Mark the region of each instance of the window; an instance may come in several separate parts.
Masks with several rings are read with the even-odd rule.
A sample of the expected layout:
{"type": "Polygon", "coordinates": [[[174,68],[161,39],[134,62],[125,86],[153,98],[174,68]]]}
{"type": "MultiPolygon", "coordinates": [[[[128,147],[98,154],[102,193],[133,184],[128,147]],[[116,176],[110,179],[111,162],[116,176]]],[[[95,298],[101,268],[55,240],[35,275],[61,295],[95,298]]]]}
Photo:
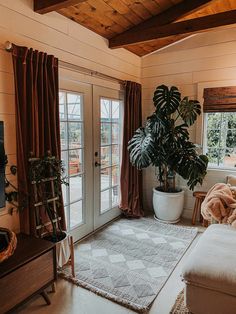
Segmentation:
{"type": "Polygon", "coordinates": [[[204,153],[208,156],[209,160],[209,166],[211,167],[236,168],[236,112],[213,112],[211,113],[205,113],[205,123],[204,146],[204,153]]]}

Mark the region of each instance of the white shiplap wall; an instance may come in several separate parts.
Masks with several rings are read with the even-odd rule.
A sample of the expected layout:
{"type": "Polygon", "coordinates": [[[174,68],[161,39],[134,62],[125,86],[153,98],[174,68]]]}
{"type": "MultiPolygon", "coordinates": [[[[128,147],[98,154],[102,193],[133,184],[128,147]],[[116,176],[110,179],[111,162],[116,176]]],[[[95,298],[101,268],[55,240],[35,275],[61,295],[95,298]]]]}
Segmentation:
{"type": "MultiPolygon", "coordinates": [[[[236,76],[236,28],[231,27],[225,30],[200,34],[171,47],[143,58],[142,59],[123,49],[112,50],[108,48],[106,40],[83,27],[56,13],[41,15],[33,13],[33,0],[0,0],[0,120],[5,121],[5,146],[9,159],[9,164],[16,163],[16,144],[14,98],[14,86],[11,55],[4,51],[4,44],[7,40],[17,44],[35,48],[55,55],[61,60],[65,61],[126,80],[140,81],[142,76],[143,92],[143,118],[152,112],[152,97],[154,89],[158,84],[177,85],[183,94],[195,98],[197,97],[197,87],[199,82],[221,80],[233,80],[236,76]]],[[[152,169],[147,169],[144,173],[144,193],[145,205],[148,209],[152,207],[152,195],[151,188],[157,184],[152,169]]],[[[9,216],[6,209],[0,209],[0,226],[5,226],[15,230],[19,229],[18,215],[9,216]]],[[[224,180],[226,173],[217,171],[209,171],[204,189],[216,182],[224,180]]],[[[191,193],[186,193],[185,215],[191,215],[192,201],[191,193]]],[[[192,128],[191,133],[192,138],[196,139],[196,131],[192,128]]],[[[81,80],[85,81],[87,77],[81,76],[81,80]]],[[[95,82],[91,78],[89,82],[95,82]]],[[[102,86],[105,82],[100,82],[102,86]]]]}
{"type": "MultiPolygon", "coordinates": [[[[122,79],[140,82],[141,72],[141,59],[133,54],[123,49],[113,50],[108,48],[107,40],[101,37],[72,21],[56,13],[50,13],[43,16],[33,12],[33,0],[0,0],[0,120],[3,120],[5,124],[5,147],[9,160],[9,164],[16,164],[16,143],[15,120],[14,97],[14,85],[11,55],[4,50],[4,45],[5,41],[9,41],[19,45],[30,47],[53,54],[61,60],[107,74],[122,79]]],[[[7,213],[7,209],[0,209],[0,225],[18,231],[19,227],[18,215],[15,213],[11,216],[7,213]]],[[[80,75],[81,79],[85,81],[87,77],[80,75]]],[[[94,79],[89,78],[89,82],[94,83],[94,79]]],[[[100,80],[98,80],[99,84],[105,84],[100,80]]]]}
{"type": "MultiPolygon", "coordinates": [[[[173,85],[177,86],[180,90],[183,96],[188,96],[193,99],[199,98],[198,91],[198,86],[206,84],[217,84],[220,80],[222,83],[232,81],[236,79],[236,26],[232,26],[227,28],[199,34],[167,48],[142,58],[142,73],[141,73],[143,89],[143,120],[153,111],[152,99],[155,88],[160,84],[173,85]]],[[[143,186],[145,207],[151,210],[152,206],[152,187],[156,187],[157,183],[153,169],[144,170],[144,182],[143,186]]],[[[228,174],[232,174],[232,171],[209,170],[202,187],[197,187],[196,189],[201,189],[206,191],[214,184],[218,182],[224,182],[228,174]]],[[[185,195],[184,216],[191,217],[194,203],[192,192],[187,190],[185,182],[180,179],[179,183],[186,191],[185,195]]],[[[190,130],[191,138],[194,142],[200,137],[201,128],[192,127],[190,130]]]]}

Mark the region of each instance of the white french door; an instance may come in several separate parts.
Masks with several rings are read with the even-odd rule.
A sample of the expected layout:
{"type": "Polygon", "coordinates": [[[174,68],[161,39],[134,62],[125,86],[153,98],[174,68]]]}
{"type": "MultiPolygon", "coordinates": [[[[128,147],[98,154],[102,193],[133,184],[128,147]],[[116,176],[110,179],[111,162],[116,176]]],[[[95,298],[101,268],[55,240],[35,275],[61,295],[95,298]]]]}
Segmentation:
{"type": "Polygon", "coordinates": [[[61,80],[60,85],[59,101],[60,111],[60,125],[61,147],[61,157],[68,183],[68,186],[63,185],[63,198],[64,202],[67,228],[73,236],[75,241],[81,238],[92,231],[94,227],[93,210],[93,198],[91,197],[93,190],[91,183],[93,176],[92,135],[92,112],[91,108],[92,100],[92,86],[88,84],[79,84],[75,82],[67,80],[61,80]]]}
{"type": "Polygon", "coordinates": [[[60,113],[61,156],[68,183],[68,186],[63,186],[63,195],[66,217],[67,227],[68,231],[72,234],[75,241],[81,238],[119,215],[120,211],[118,208],[120,191],[119,184],[120,158],[121,144],[122,98],[119,91],[100,87],[94,85],[82,83],[61,78],[59,95],[60,113]]]}
{"type": "Polygon", "coordinates": [[[100,87],[94,86],[93,90],[94,112],[93,131],[94,129],[94,155],[95,159],[94,178],[94,227],[97,228],[108,222],[116,217],[121,213],[118,207],[120,195],[120,179],[121,143],[122,117],[122,96],[119,91],[100,87]]]}

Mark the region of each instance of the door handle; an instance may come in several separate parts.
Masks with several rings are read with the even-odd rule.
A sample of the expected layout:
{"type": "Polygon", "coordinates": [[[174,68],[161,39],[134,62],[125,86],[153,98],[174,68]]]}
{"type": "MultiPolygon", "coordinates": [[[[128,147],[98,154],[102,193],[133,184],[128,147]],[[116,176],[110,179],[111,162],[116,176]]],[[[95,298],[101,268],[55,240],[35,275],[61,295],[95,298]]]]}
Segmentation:
{"type": "Polygon", "coordinates": [[[96,161],[95,163],[95,167],[100,167],[101,165],[102,164],[96,161]]]}

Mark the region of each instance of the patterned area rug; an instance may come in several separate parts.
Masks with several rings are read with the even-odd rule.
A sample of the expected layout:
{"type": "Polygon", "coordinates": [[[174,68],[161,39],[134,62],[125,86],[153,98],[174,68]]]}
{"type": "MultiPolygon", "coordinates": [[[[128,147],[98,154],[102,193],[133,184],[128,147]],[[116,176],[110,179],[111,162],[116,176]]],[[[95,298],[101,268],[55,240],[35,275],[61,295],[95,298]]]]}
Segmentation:
{"type": "Polygon", "coordinates": [[[197,234],[197,228],[184,227],[160,223],[151,218],[144,218],[135,220],[121,219],[108,226],[82,242],[75,249],[75,259],[76,263],[75,270],[76,274],[75,278],[71,277],[71,272],[70,268],[64,268],[59,274],[64,278],[78,285],[138,312],[147,312],[166,281],[185,252],[197,234]]]}
{"type": "Polygon", "coordinates": [[[170,313],[171,314],[190,314],[190,312],[186,307],[184,303],[184,290],[182,290],[179,294],[173,307],[170,313]]]}

